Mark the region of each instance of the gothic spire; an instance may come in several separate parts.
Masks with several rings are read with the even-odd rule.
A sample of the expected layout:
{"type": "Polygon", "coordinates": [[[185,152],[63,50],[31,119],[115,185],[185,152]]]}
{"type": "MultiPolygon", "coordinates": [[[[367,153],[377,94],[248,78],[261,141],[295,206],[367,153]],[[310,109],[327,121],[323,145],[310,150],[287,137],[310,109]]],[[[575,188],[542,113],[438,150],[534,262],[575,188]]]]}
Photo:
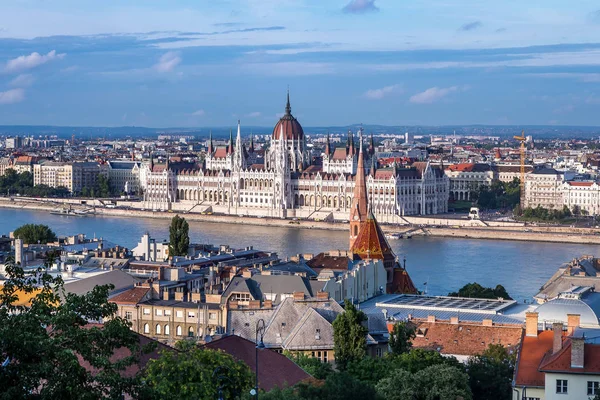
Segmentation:
{"type": "Polygon", "coordinates": [[[330,153],[330,136],[328,131],[327,138],[325,152],[326,156],[329,157],[330,153]]]}
{"type": "Polygon", "coordinates": [[[291,109],[290,100],[289,89],[288,87],[287,94],[287,101],[285,109],[285,114],[287,115],[291,115],[291,109]]]}
{"type": "Polygon", "coordinates": [[[210,130],[209,137],[208,149],[208,153],[211,154],[213,153],[213,147],[212,134],[212,130],[210,130]]]}
{"type": "Polygon", "coordinates": [[[350,247],[351,249],[359,233],[361,223],[366,220],[368,212],[368,203],[366,183],[365,177],[364,158],[362,147],[362,140],[360,140],[357,170],[355,177],[355,183],[351,208],[350,215],[350,247]]]}
{"type": "Polygon", "coordinates": [[[230,134],[228,148],[228,153],[233,153],[233,144],[232,133],[232,129],[230,129],[230,134]]]}
{"type": "Polygon", "coordinates": [[[375,153],[375,149],[373,135],[371,132],[370,137],[370,145],[369,152],[372,157],[375,153]]]}

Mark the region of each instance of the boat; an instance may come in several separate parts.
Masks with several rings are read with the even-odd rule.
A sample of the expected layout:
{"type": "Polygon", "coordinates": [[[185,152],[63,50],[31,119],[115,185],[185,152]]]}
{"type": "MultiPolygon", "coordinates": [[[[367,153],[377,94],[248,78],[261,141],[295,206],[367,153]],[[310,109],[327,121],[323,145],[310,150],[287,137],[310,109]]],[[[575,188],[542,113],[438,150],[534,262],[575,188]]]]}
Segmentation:
{"type": "Polygon", "coordinates": [[[386,236],[385,237],[390,240],[396,240],[404,238],[402,237],[404,236],[400,233],[388,233],[384,235],[386,236]]]}
{"type": "Polygon", "coordinates": [[[89,212],[90,211],[84,210],[74,210],[69,207],[70,208],[63,208],[51,211],[50,210],[50,214],[57,215],[70,216],[83,217],[88,216],[89,212]]]}

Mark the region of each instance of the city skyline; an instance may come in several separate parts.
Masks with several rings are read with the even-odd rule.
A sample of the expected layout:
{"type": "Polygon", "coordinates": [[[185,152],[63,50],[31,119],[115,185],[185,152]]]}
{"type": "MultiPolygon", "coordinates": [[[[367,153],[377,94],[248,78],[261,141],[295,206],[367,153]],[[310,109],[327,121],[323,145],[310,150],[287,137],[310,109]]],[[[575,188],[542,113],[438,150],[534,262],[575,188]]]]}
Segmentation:
{"type": "Polygon", "coordinates": [[[559,1],[491,4],[464,1],[409,4],[381,0],[299,1],[230,1],[200,6],[191,1],[163,2],[108,1],[98,5],[64,0],[51,3],[26,0],[5,5],[0,20],[0,120],[7,125],[53,125],[181,127],[231,126],[238,118],[246,125],[271,126],[283,114],[286,88],[290,87],[294,115],[306,126],[342,125],[359,123],[388,125],[515,124],[564,125],[600,125],[596,109],[600,101],[600,75],[595,71],[600,61],[600,43],[589,43],[600,31],[600,9],[589,0],[571,6],[559,1]]]}

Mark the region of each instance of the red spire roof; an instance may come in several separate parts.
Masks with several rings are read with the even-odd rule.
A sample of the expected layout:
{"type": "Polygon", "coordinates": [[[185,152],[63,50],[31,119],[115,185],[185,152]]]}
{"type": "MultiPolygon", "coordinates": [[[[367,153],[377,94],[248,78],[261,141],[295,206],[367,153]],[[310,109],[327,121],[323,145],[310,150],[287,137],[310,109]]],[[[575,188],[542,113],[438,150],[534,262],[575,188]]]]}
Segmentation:
{"type": "Polygon", "coordinates": [[[388,263],[395,264],[395,256],[380,227],[372,213],[369,211],[366,219],[361,225],[358,235],[351,248],[351,252],[360,259],[379,259],[383,260],[387,267],[388,263]]]}
{"type": "Polygon", "coordinates": [[[366,221],[367,217],[368,208],[367,191],[365,177],[364,158],[362,148],[362,139],[360,143],[357,168],[357,172],[355,176],[355,184],[350,214],[350,248],[352,249],[354,242],[359,234],[362,222],[366,221]]]}

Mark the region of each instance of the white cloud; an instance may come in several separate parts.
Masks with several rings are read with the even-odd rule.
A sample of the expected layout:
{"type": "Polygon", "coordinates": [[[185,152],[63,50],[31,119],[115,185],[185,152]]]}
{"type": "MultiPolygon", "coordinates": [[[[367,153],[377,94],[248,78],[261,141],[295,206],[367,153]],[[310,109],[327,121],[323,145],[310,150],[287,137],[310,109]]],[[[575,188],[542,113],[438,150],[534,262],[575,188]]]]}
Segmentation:
{"type": "Polygon", "coordinates": [[[168,52],[162,55],[158,63],[153,66],[157,71],[162,73],[169,72],[173,71],[175,67],[181,63],[182,59],[177,52],[168,52]]]}
{"type": "Polygon", "coordinates": [[[29,74],[20,74],[9,82],[9,86],[14,87],[21,87],[19,88],[27,87],[31,86],[34,82],[35,81],[35,77],[33,75],[29,74]]]}
{"type": "Polygon", "coordinates": [[[395,85],[386,86],[382,88],[376,89],[371,89],[367,90],[364,94],[365,97],[372,100],[378,100],[383,98],[390,94],[397,93],[403,93],[402,86],[398,84],[393,84],[395,85]]]}
{"type": "Polygon", "coordinates": [[[23,55],[16,58],[8,61],[4,69],[8,73],[17,73],[26,70],[31,69],[51,61],[64,58],[65,53],[57,54],[54,49],[45,55],[34,52],[29,55],[23,55]]]}
{"type": "Polygon", "coordinates": [[[247,117],[253,118],[257,118],[261,116],[261,112],[252,112],[247,114],[247,117]]]}
{"type": "Polygon", "coordinates": [[[2,92],[0,92],[0,104],[12,104],[20,102],[25,99],[25,93],[24,89],[19,88],[13,89],[2,92]]]}
{"type": "Polygon", "coordinates": [[[196,111],[191,114],[193,116],[203,116],[205,115],[205,111],[202,109],[200,109],[196,111]]]}
{"type": "Polygon", "coordinates": [[[242,68],[247,72],[271,76],[275,75],[280,76],[299,76],[318,75],[331,74],[336,73],[333,64],[327,63],[298,62],[278,62],[274,63],[252,63],[243,65],[242,68]]]}
{"type": "Polygon", "coordinates": [[[428,89],[422,92],[416,94],[410,97],[410,102],[417,104],[430,104],[435,102],[443,98],[449,94],[455,92],[468,89],[468,86],[461,87],[457,86],[453,86],[445,88],[433,87],[428,89]]]}

